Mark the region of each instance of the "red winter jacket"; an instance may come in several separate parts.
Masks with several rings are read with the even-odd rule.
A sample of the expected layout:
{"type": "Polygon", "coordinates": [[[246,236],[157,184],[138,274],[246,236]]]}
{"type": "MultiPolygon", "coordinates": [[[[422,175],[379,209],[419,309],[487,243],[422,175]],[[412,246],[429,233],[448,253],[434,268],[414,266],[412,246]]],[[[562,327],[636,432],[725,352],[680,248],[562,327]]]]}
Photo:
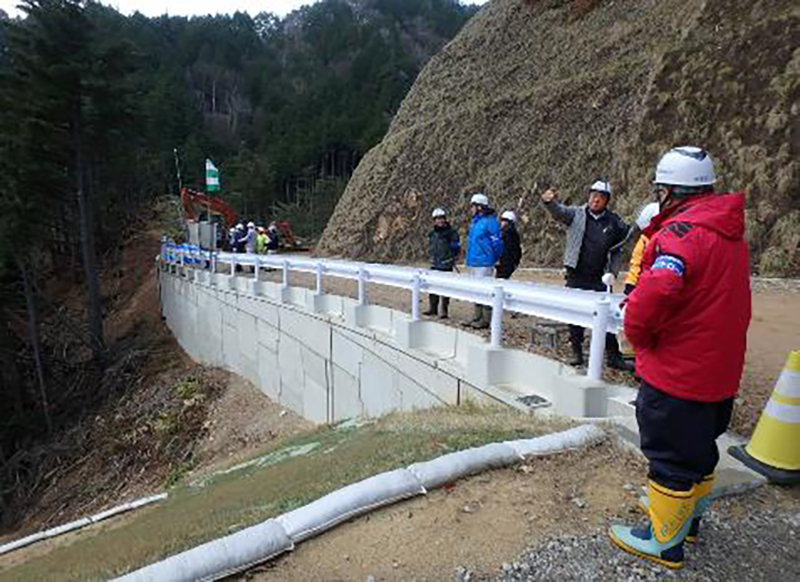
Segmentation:
{"type": "Polygon", "coordinates": [[[703,402],[718,402],[732,397],[737,393],[743,369],[746,346],[746,336],[751,314],[749,255],[747,244],[744,240],[744,194],[737,193],[696,196],[656,217],[644,234],[652,237],[644,255],[642,276],[635,290],[628,299],[624,322],[625,334],[636,350],[636,372],[650,385],[674,397],[703,402]]]}

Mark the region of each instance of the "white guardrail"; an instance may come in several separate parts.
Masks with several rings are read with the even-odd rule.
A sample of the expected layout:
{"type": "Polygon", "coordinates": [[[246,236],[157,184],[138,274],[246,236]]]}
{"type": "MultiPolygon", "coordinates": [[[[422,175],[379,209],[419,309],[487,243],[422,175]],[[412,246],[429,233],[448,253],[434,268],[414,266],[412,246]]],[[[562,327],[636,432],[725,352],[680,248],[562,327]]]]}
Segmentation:
{"type": "Polygon", "coordinates": [[[254,267],[253,277],[258,281],[261,269],[277,269],[282,271],[282,285],[288,288],[292,271],[314,274],[316,278],[316,293],[321,296],[323,288],[323,277],[334,277],[358,281],[358,300],[361,305],[367,305],[367,284],[371,283],[408,290],[412,295],[412,321],[420,320],[420,298],[422,293],[430,293],[492,307],[491,330],[491,346],[501,348],[503,312],[509,311],[568,324],[579,325],[592,330],[588,378],[601,379],[606,336],[604,332],[617,333],[622,325],[621,303],[623,295],[571,289],[557,286],[490,278],[480,278],[467,275],[401,266],[365,263],[290,255],[263,255],[207,251],[193,245],[178,245],[166,243],[162,245],[161,259],[168,264],[211,269],[215,273],[220,263],[229,266],[231,275],[235,275],[237,265],[254,267]]]}

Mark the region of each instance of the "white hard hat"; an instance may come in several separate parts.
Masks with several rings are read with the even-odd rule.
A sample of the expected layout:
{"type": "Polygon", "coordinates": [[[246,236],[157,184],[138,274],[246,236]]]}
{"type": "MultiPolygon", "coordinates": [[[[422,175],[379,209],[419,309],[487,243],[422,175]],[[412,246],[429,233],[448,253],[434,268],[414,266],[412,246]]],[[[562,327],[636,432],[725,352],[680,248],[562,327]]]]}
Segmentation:
{"type": "Polygon", "coordinates": [[[662,157],[657,166],[654,183],[659,184],[689,187],[708,186],[716,183],[716,175],[713,161],[706,151],[694,146],[681,146],[672,149],[662,157]]]}
{"type": "Polygon", "coordinates": [[[236,227],[237,230],[242,230],[244,229],[244,225],[242,223],[238,223],[236,227]]]}
{"type": "Polygon", "coordinates": [[[644,230],[649,225],[653,218],[659,214],[660,210],[660,206],[657,202],[653,202],[644,206],[636,220],[636,224],[640,230],[644,230]]]}
{"type": "Polygon", "coordinates": [[[611,184],[607,181],[603,180],[597,180],[590,186],[590,191],[596,191],[605,193],[611,196],[612,192],[611,184]]]}
{"type": "Polygon", "coordinates": [[[489,198],[485,194],[481,193],[477,193],[472,196],[470,203],[478,205],[487,206],[489,205],[489,198]]]}
{"type": "Polygon", "coordinates": [[[514,212],[509,210],[502,213],[501,218],[501,219],[506,220],[513,222],[516,222],[516,216],[514,212]]]}
{"type": "Polygon", "coordinates": [[[446,217],[446,211],[441,208],[437,208],[433,210],[432,214],[432,218],[445,217],[446,217]]]}
{"type": "Polygon", "coordinates": [[[251,221],[252,222],[248,222],[247,227],[248,229],[255,228],[255,223],[251,221]]]}

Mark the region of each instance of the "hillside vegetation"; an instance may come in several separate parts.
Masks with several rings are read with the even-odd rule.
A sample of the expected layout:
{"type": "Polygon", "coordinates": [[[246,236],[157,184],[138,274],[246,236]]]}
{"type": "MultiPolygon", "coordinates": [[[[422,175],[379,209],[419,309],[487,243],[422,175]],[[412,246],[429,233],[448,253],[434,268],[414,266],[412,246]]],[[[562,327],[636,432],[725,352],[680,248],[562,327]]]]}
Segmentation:
{"type": "Polygon", "coordinates": [[[468,194],[485,189],[501,208],[516,208],[520,214],[526,261],[551,266],[559,265],[562,233],[543,212],[537,196],[544,186],[557,186],[568,201],[581,202],[588,184],[598,176],[609,177],[616,188],[615,203],[621,214],[632,219],[649,196],[653,168],[660,154],[673,145],[701,144],[716,156],[721,189],[745,190],[748,195],[748,230],[755,271],[767,275],[797,275],[800,271],[800,203],[798,174],[798,110],[800,98],[800,13],[790,0],[598,0],[493,0],[426,66],[400,108],[384,140],[361,161],[319,244],[320,253],[383,260],[417,260],[425,255],[430,210],[441,204],[453,210],[465,228],[468,194]]]}

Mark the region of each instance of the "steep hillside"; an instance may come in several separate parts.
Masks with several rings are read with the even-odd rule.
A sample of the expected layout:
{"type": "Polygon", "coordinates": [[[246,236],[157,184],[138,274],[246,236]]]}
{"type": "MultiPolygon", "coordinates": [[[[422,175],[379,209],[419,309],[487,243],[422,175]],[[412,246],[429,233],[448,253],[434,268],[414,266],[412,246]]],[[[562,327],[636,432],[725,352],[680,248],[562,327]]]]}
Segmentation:
{"type": "Polygon", "coordinates": [[[579,201],[586,185],[597,176],[609,176],[617,187],[616,208],[630,218],[649,195],[649,182],[658,153],[677,143],[702,143],[719,159],[722,187],[748,190],[748,219],[756,266],[763,273],[786,274],[800,272],[800,200],[798,196],[797,119],[800,55],[800,14],[790,0],[743,1],[699,0],[627,0],[589,2],[581,0],[493,0],[426,66],[398,112],[385,139],[361,161],[318,247],[320,253],[384,260],[414,259],[424,256],[429,211],[440,204],[465,217],[468,194],[483,188],[503,207],[519,210],[527,262],[558,265],[562,236],[538,204],[537,195],[542,186],[556,185],[571,201],[579,201]]]}

